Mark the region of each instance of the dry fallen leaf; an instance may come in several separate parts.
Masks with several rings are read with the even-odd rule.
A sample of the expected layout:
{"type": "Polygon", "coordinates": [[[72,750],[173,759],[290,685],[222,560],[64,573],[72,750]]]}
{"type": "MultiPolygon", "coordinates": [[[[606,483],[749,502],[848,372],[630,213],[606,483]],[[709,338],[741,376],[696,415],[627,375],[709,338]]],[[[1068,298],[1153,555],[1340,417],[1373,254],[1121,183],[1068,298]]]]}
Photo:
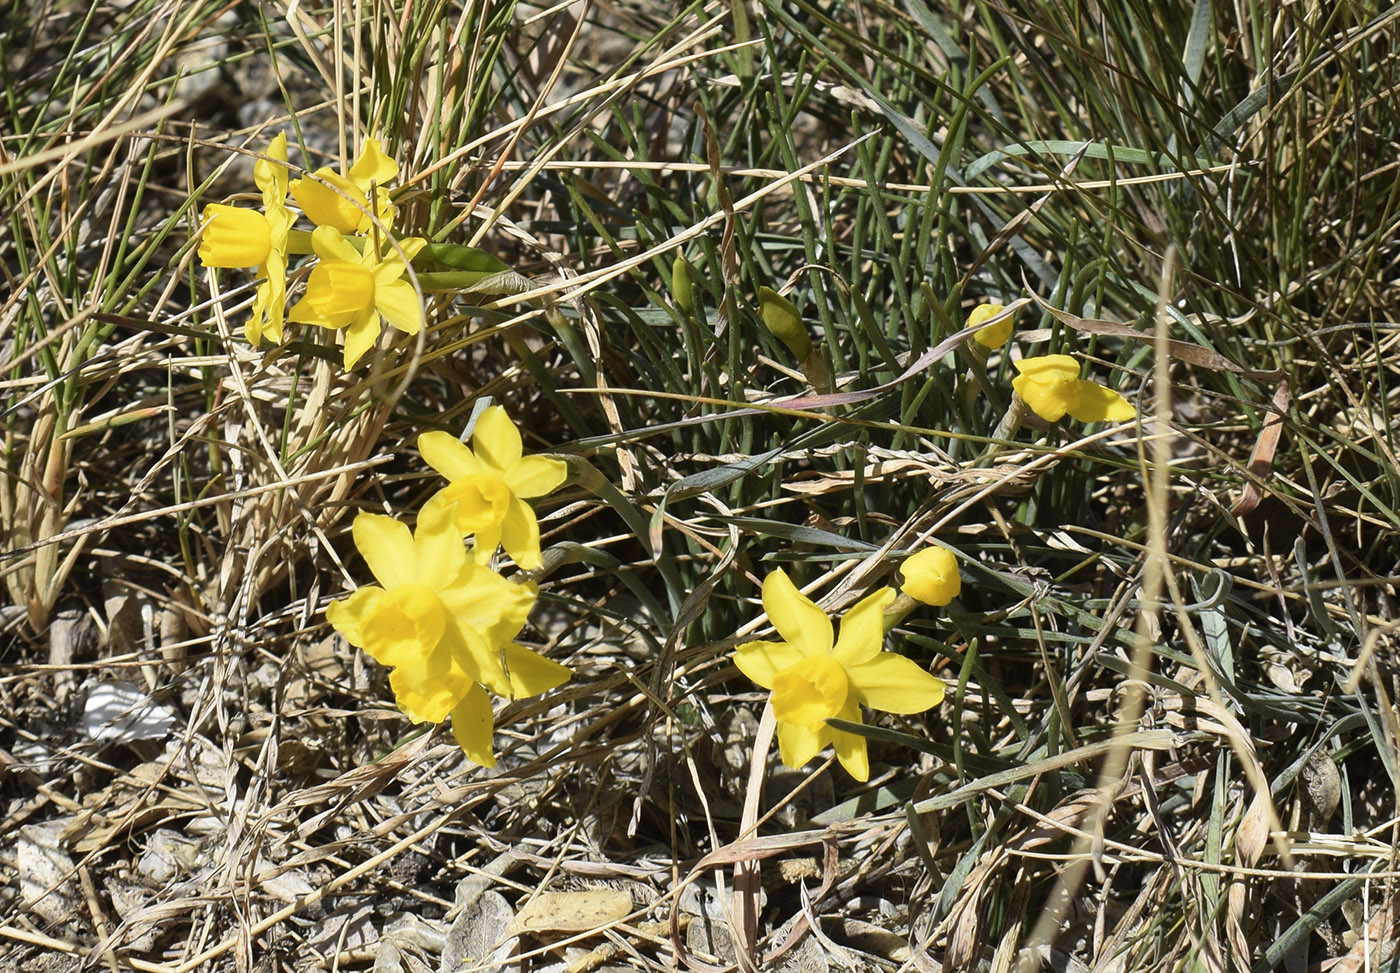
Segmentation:
{"type": "Polygon", "coordinates": [[[544,892],[531,897],[517,914],[508,929],[508,934],[575,933],[598,929],[625,918],[633,910],[631,894],[624,891],[602,888],[571,892],[544,892]]]}

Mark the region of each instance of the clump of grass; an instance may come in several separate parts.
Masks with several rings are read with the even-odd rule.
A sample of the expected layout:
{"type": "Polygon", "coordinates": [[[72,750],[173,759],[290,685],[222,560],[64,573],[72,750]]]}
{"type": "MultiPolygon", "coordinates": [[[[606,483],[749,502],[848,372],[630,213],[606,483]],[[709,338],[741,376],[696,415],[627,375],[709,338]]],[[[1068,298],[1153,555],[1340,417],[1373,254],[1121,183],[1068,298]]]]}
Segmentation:
{"type": "MultiPolygon", "coordinates": [[[[706,935],[685,889],[738,862],[751,905],[755,855],[782,860],[758,878],[757,956],[805,947],[873,966],[1068,963],[1129,970],[1267,968],[1349,955],[1395,937],[1389,903],[1397,758],[1391,637],[1400,494],[1391,418],[1397,203],[1394,14],[1365,3],[1044,5],[693,4],[673,15],[625,5],[340,5],[254,20],[215,4],[9,8],[0,35],[6,109],[0,131],[5,296],[0,299],[0,567],[9,603],[0,615],[0,834],[29,829],[0,862],[15,879],[0,955],[20,968],[46,954],[152,970],[225,969],[259,954],[364,966],[376,940],[411,949],[390,918],[411,913],[440,933],[547,891],[626,883],[636,907],[615,944],[639,967],[733,953],[727,934],[706,935]],[[486,773],[394,711],[384,673],[332,634],[322,613],[362,572],[347,533],[355,513],[415,510],[437,486],[413,445],[430,428],[459,435],[487,400],[506,404],[532,450],[569,458],[571,485],[538,506],[545,551],[531,646],[576,670],[566,688],[498,711],[500,766],[486,773]],[[252,349],[241,338],[251,278],[205,275],[190,240],[201,205],[249,189],[251,157],[285,129],[297,170],[346,162],[366,135],[379,136],[401,167],[400,232],[485,253],[470,286],[417,275],[430,325],[344,370],[331,332],[290,330],[284,347],[252,349]],[[946,611],[909,615],[888,643],[947,681],[941,708],[870,725],[871,783],[857,786],[826,761],[750,785],[747,758],[762,700],[730,664],[733,644],[761,636],[760,580],[778,566],[834,612],[891,579],[901,557],[934,539],[959,552],[964,591],[946,611]],[[1140,424],[1006,423],[1015,357],[1068,353],[1137,406],[1140,424]],[[129,685],[177,718],[168,741],[106,744],[79,729],[91,689],[129,685]],[[998,350],[950,339],[975,305],[1021,301],[1014,338],[998,350]],[[786,947],[809,893],[814,946],[786,947]],[[779,335],[760,305],[769,290],[786,304],[779,335]],[[758,843],[738,833],[761,807],[758,843]]],[[[589,949],[525,938],[521,963],[582,962],[589,949]]]]}

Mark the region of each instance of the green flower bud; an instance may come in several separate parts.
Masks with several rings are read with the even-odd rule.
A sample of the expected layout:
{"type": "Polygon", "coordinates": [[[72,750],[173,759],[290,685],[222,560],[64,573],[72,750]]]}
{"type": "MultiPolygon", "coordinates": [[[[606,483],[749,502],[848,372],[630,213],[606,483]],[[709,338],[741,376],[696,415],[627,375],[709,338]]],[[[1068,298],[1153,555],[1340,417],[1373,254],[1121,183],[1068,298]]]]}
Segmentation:
{"type": "Polygon", "coordinates": [[[692,274],[690,267],[683,255],[678,254],[673,262],[671,285],[673,299],[677,307],[685,314],[692,314],[694,310],[694,298],[692,274]]]}
{"type": "Polygon", "coordinates": [[[800,314],[794,305],[769,287],[761,286],[759,290],[760,315],[767,329],[784,344],[799,362],[805,362],[812,350],[812,342],[803,324],[800,314]]]}

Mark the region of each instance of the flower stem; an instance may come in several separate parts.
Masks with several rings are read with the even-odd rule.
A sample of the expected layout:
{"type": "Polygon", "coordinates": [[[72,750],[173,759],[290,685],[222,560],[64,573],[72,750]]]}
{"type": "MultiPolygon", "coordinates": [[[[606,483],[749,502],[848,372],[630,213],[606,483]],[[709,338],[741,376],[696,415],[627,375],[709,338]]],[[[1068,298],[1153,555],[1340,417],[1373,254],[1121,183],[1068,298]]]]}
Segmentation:
{"type": "Polygon", "coordinates": [[[974,467],[988,465],[1001,448],[1003,442],[1014,439],[1026,417],[1030,414],[1030,408],[1018,393],[1013,392],[1011,403],[992,434],[989,442],[973,463],[974,467]]]}
{"type": "Polygon", "coordinates": [[[287,244],[287,252],[294,254],[310,254],[314,252],[312,244],[312,234],[304,230],[290,229],[288,233],[287,244]]]}
{"type": "Polygon", "coordinates": [[[507,296],[524,292],[535,286],[533,281],[513,271],[487,274],[473,271],[441,271],[417,272],[416,277],[422,290],[429,292],[478,293],[490,296],[507,296]]]}
{"type": "Polygon", "coordinates": [[[993,432],[991,439],[1004,441],[1013,439],[1016,435],[1029,412],[1029,407],[1025,401],[1018,393],[1013,392],[1012,400],[1006,412],[993,432]]]}
{"type": "Polygon", "coordinates": [[[886,634],[903,621],[906,616],[922,604],[911,596],[901,591],[896,598],[885,610],[883,614],[883,629],[886,634]]]}

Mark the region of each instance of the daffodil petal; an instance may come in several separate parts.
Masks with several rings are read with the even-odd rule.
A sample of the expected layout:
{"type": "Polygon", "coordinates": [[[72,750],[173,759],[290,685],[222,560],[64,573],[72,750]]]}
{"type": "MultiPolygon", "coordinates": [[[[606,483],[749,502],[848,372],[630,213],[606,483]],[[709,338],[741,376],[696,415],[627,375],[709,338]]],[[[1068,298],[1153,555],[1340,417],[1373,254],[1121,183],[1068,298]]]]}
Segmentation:
{"type": "Polygon", "coordinates": [[[374,197],[374,216],[367,212],[361,215],[359,229],[360,233],[368,234],[380,227],[388,228],[392,227],[399,208],[392,203],[390,191],[381,187],[375,190],[374,197]],[[374,221],[378,220],[378,227],[374,221]]]}
{"type": "Polygon", "coordinates": [[[255,295],[251,314],[244,325],[244,336],[246,341],[255,348],[260,345],[263,335],[263,319],[262,306],[266,299],[264,295],[264,285],[259,285],[258,290],[255,295]]]}
{"type": "Polygon", "coordinates": [[[312,175],[292,180],[289,185],[289,191],[307,217],[321,229],[333,230],[339,233],[352,233],[358,228],[363,212],[367,209],[365,195],[349,181],[329,167],[322,167],[312,175]]]}
{"type": "Polygon", "coordinates": [[[466,537],[491,528],[499,529],[508,514],[513,498],[508,486],[494,473],[485,472],[454,479],[428,502],[442,504],[455,504],[454,522],[460,536],[466,537]]]}
{"type": "Polygon", "coordinates": [[[389,283],[399,279],[406,273],[405,257],[410,263],[427,244],[427,239],[412,237],[390,242],[386,249],[385,257],[375,266],[375,278],[377,283],[389,283]]]}
{"type": "Polygon", "coordinates": [[[245,336],[250,344],[257,345],[264,336],[274,343],[282,342],[282,327],[285,315],[286,257],[275,249],[270,251],[266,261],[260,269],[260,273],[266,278],[258,287],[255,297],[250,318],[245,327],[245,336]]]}
{"type": "Polygon", "coordinates": [[[849,697],[850,687],[844,668],[830,656],[814,656],[803,659],[801,663],[778,673],[774,681],[771,703],[775,717],[780,722],[806,726],[816,726],[841,712],[849,697]]]}
{"type": "Polygon", "coordinates": [[[502,546],[519,567],[525,570],[536,570],[542,566],[538,521],[530,506],[517,498],[512,498],[505,517],[500,524],[502,546]]]}
{"type": "Polygon", "coordinates": [[[1070,415],[1075,419],[1082,422],[1124,421],[1133,418],[1136,414],[1135,407],[1117,392],[1099,384],[1087,381],[1079,381],[1077,404],[1068,410],[1070,415]]]}
{"type": "Polygon", "coordinates": [[[763,688],[771,690],[777,674],[802,662],[806,656],[799,649],[785,642],[755,641],[740,645],[735,649],[734,660],[736,667],[752,681],[763,688]]]}
{"type": "Polygon", "coordinates": [[[349,322],[345,319],[333,321],[317,311],[304,297],[291,308],[286,317],[287,322],[299,324],[305,324],[332,329],[341,329],[349,322]]]}
{"type": "Polygon", "coordinates": [[[1066,355],[1050,355],[1017,360],[1014,364],[1019,373],[1012,381],[1013,389],[1037,415],[1049,422],[1058,421],[1068,411],[1077,405],[1080,382],[1078,378],[1079,367],[1074,358],[1066,355]]]}
{"type": "Polygon", "coordinates": [[[367,315],[356,319],[347,327],[344,350],[344,367],[348,369],[353,367],[362,356],[373,347],[381,331],[380,319],[377,312],[372,311],[367,315]]]}
{"type": "Polygon", "coordinates": [[[518,430],[502,406],[491,406],[482,412],[477,418],[472,437],[472,448],[478,459],[486,465],[502,472],[510,469],[521,460],[522,452],[522,441],[518,430]]]}
{"type": "Polygon", "coordinates": [[[871,593],[846,612],[841,621],[838,640],[832,651],[833,658],[844,667],[853,666],[876,656],[882,650],[884,638],[883,615],[885,609],[896,598],[893,588],[885,587],[871,593]]]}
{"type": "Polygon", "coordinates": [[[466,554],[461,535],[456,526],[454,511],[449,507],[426,511],[426,517],[421,513],[414,536],[417,553],[418,579],[420,583],[437,590],[447,588],[459,574],[466,562],[466,554]]]}
{"type": "Polygon", "coordinates": [[[412,671],[427,667],[435,673],[448,665],[451,659],[438,649],[449,620],[442,602],[431,590],[420,584],[406,584],[385,591],[374,603],[373,610],[365,613],[361,620],[360,631],[365,651],[381,664],[394,668],[407,668],[412,671]]]}
{"type": "Polygon", "coordinates": [[[352,534],[357,548],[365,560],[376,580],[387,589],[403,584],[414,583],[417,577],[416,550],[409,527],[391,517],[361,512],[352,524],[352,534]]]}
{"type": "Polygon", "coordinates": [[[374,285],[369,273],[362,267],[340,261],[327,260],[318,264],[308,277],[305,300],[327,319],[351,322],[358,316],[372,310],[374,295],[374,285]]]}
{"type": "Polygon", "coordinates": [[[1060,354],[1037,356],[1017,360],[1013,363],[1019,373],[1032,379],[1056,383],[1079,380],[1079,364],[1072,356],[1060,354]]]}
{"type": "Polygon", "coordinates": [[[405,266],[395,253],[390,251],[389,255],[372,268],[372,273],[376,286],[384,286],[398,281],[405,274],[405,266]]]}
{"type": "Polygon", "coordinates": [[[345,237],[339,229],[330,225],[318,225],[312,234],[312,246],[315,254],[323,260],[342,262],[358,266],[362,265],[362,255],[345,237]]]}
{"type": "MultiPolygon", "coordinates": [[[[842,730],[830,729],[831,737],[838,759],[844,769],[857,781],[864,782],[869,779],[869,767],[867,741],[862,735],[842,730]]],[[[848,703],[847,707],[839,714],[839,718],[853,723],[863,723],[858,704],[848,703]]]]}
{"type": "Polygon", "coordinates": [[[374,307],[395,329],[410,335],[416,335],[422,328],[424,321],[423,307],[417,293],[407,281],[399,280],[389,283],[376,284],[373,293],[374,307]]]}
{"type": "Polygon", "coordinates": [[[864,783],[869,779],[869,764],[866,738],[856,734],[842,731],[832,730],[832,739],[839,760],[842,766],[854,780],[864,783]]]}
{"type": "Polygon", "coordinates": [[[504,642],[512,641],[525,624],[539,594],[539,586],[531,581],[507,580],[496,572],[468,564],[463,571],[474,572],[484,577],[499,594],[500,603],[488,610],[478,606],[480,623],[492,638],[504,642]]]}
{"type": "Polygon", "coordinates": [[[489,565],[495,553],[501,542],[502,527],[499,524],[477,530],[471,554],[476,563],[483,566],[489,565]]]}
{"type": "Polygon", "coordinates": [[[450,481],[466,477],[482,471],[482,466],[470,448],[446,432],[434,430],[421,434],[418,440],[418,447],[423,460],[431,467],[450,481]]]}
{"type": "Polygon", "coordinates": [[[828,616],[798,590],[780,567],[768,574],[763,582],[762,599],[768,617],[783,639],[801,651],[805,655],[828,654],[833,646],[833,626],[828,616]]]}
{"type": "Polygon", "coordinates": [[[808,728],[786,723],[778,723],[776,734],[778,738],[780,755],[783,763],[790,768],[799,769],[819,753],[830,740],[831,732],[830,728],[824,725],[818,728],[808,728]]]}
{"type": "Polygon", "coordinates": [[[460,517],[460,506],[448,491],[448,487],[436,493],[425,502],[419,513],[419,524],[444,517],[448,518],[460,541],[468,536],[468,532],[463,530],[460,517]]]}
{"type": "Polygon", "coordinates": [[[1055,422],[1062,418],[1068,408],[1068,402],[1065,394],[1048,391],[1042,386],[1022,376],[1016,376],[1012,381],[1013,389],[1037,416],[1049,422],[1055,422]]]}
{"type": "Polygon", "coordinates": [[[893,652],[881,652],[876,657],[846,670],[855,699],[875,709],[896,714],[909,714],[921,712],[939,704],[945,696],[945,683],[928,673],[915,662],[893,652]]]}
{"type": "Polygon", "coordinates": [[[297,215],[283,204],[266,203],[264,214],[270,225],[273,248],[285,256],[288,244],[289,234],[297,219],[297,215]]]}
{"type": "Polygon", "coordinates": [[[374,138],[367,138],[360,155],[352,165],[349,174],[350,181],[363,191],[367,191],[372,182],[382,186],[397,176],[399,169],[398,165],[383,152],[380,142],[374,138]]]}
{"type": "MultiPolygon", "coordinates": [[[[500,646],[512,642],[524,626],[537,597],[538,589],[535,585],[508,581],[486,567],[473,563],[466,563],[452,584],[439,590],[438,594],[454,619],[482,637],[483,641],[492,645],[491,655],[497,655],[500,646]]],[[[497,694],[508,695],[508,689],[497,694]]]]}
{"type": "Polygon", "coordinates": [[[492,748],[493,718],[491,702],[486,690],[478,684],[473,686],[451,711],[453,736],[468,758],[482,767],[495,767],[496,759],[492,748]]]}
{"type": "Polygon", "coordinates": [[[520,698],[539,695],[568,681],[572,674],[570,669],[527,648],[515,643],[508,643],[502,648],[509,676],[513,697],[520,698]]]}
{"type": "Polygon", "coordinates": [[[520,460],[510,468],[504,471],[504,479],[516,497],[531,498],[546,496],[564,483],[568,476],[568,465],[560,460],[543,456],[522,456],[520,460]]]}
{"type": "MultiPolygon", "coordinates": [[[[1014,317],[1010,317],[996,324],[984,327],[974,333],[973,337],[980,344],[990,349],[1000,348],[1010,337],[1014,327],[1014,317]]],[[[968,327],[980,325],[1003,312],[1005,306],[995,303],[987,303],[974,308],[968,317],[966,323],[968,327]]]]}
{"type": "Polygon", "coordinates": [[[465,641],[464,653],[470,658],[472,667],[477,670],[476,681],[496,695],[509,698],[512,694],[512,687],[505,669],[502,654],[503,644],[488,642],[479,631],[469,628],[461,630],[465,641]]]}
{"type": "Polygon", "coordinates": [[[254,166],[254,181],[263,194],[265,205],[270,207],[281,204],[287,195],[289,174],[285,164],[287,160],[286,132],[275,137],[269,145],[265,154],[270,158],[258,160],[254,166]]]}
{"type": "Polygon", "coordinates": [[[385,592],[379,586],[366,586],[359,589],[346,598],[332,602],[326,608],[326,620],[354,646],[363,647],[361,628],[362,620],[374,610],[377,599],[385,592]]]}
{"type": "Polygon", "coordinates": [[[502,607],[493,616],[489,623],[483,623],[482,629],[493,644],[510,645],[525,626],[538,597],[538,586],[531,582],[505,581],[493,572],[489,572],[503,582],[501,597],[502,607]]]}
{"type": "Polygon", "coordinates": [[[472,684],[480,683],[484,680],[483,661],[480,645],[479,633],[475,633],[469,626],[464,629],[458,617],[453,616],[449,607],[449,620],[445,628],[440,647],[450,671],[459,672],[472,684]]]}
{"type": "MultiPolygon", "coordinates": [[[[458,514],[455,502],[451,497],[446,495],[446,490],[441,490],[436,493],[420,508],[415,529],[415,541],[419,532],[424,530],[435,531],[456,529],[458,514]]],[[[454,571],[461,569],[459,565],[454,571]]]]}
{"type": "Polygon", "coordinates": [[[505,672],[501,665],[501,655],[500,648],[487,645],[481,631],[462,615],[456,615],[448,608],[449,618],[447,629],[442,636],[442,644],[452,659],[452,665],[468,675],[473,681],[488,687],[505,684],[505,672]]]}

